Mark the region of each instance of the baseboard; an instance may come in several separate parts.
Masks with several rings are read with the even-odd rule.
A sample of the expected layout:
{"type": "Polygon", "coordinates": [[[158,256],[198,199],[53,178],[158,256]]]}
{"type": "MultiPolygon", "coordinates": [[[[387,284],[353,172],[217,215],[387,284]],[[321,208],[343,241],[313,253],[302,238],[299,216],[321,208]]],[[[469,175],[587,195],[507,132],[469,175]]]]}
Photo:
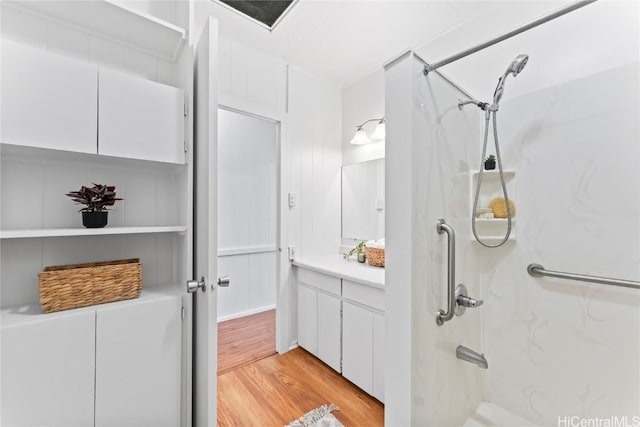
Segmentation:
{"type": "Polygon", "coordinates": [[[273,305],[266,306],[251,310],[241,312],[221,317],[218,317],[217,322],[221,322],[238,318],[254,314],[257,314],[266,311],[272,310],[276,308],[275,304],[273,305]]]}

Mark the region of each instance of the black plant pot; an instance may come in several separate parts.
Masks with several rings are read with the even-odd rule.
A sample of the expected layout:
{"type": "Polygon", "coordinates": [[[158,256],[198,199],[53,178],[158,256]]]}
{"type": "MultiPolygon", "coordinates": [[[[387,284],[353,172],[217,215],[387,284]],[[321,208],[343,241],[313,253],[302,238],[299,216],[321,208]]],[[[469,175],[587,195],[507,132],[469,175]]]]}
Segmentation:
{"type": "Polygon", "coordinates": [[[104,211],[102,212],[82,212],[82,216],[83,224],[86,228],[102,228],[106,226],[107,222],[108,212],[104,211]]]}
{"type": "Polygon", "coordinates": [[[485,161],[484,164],[484,169],[487,170],[494,170],[496,166],[496,162],[494,161],[485,161]]]}

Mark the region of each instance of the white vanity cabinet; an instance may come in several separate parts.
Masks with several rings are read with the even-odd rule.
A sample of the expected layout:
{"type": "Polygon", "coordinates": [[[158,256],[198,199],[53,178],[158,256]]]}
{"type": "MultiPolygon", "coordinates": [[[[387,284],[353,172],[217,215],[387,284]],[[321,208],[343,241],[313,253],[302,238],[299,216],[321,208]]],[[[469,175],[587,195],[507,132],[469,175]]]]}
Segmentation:
{"type": "Polygon", "coordinates": [[[181,89],[111,70],[100,68],[99,72],[98,145],[98,154],[173,163],[184,163],[184,93],[181,89]]]}
{"type": "Polygon", "coordinates": [[[2,106],[0,117],[0,142],[17,145],[46,148],[95,154],[97,150],[98,71],[95,65],[85,63],[29,47],[3,39],[1,44],[2,52],[1,70],[2,106]]]}
{"type": "Polygon", "coordinates": [[[343,280],[343,355],[342,374],[355,384],[384,403],[384,290],[348,280],[343,280]]]}
{"type": "Polygon", "coordinates": [[[384,270],[344,260],[337,256],[327,256],[293,261],[296,266],[298,298],[298,344],[330,366],[363,390],[384,403],[384,353],[385,331],[384,306],[384,270]]]}
{"type": "Polygon", "coordinates": [[[3,317],[3,326],[0,334],[1,344],[1,372],[2,370],[0,425],[7,426],[68,426],[77,427],[93,425],[94,415],[95,334],[95,314],[89,311],[58,316],[54,319],[15,324],[3,317]]]}
{"type": "Polygon", "coordinates": [[[341,302],[340,298],[341,288],[340,279],[324,275],[308,270],[298,269],[297,273],[298,283],[298,344],[317,357],[339,373],[340,371],[341,349],[341,302]]]}

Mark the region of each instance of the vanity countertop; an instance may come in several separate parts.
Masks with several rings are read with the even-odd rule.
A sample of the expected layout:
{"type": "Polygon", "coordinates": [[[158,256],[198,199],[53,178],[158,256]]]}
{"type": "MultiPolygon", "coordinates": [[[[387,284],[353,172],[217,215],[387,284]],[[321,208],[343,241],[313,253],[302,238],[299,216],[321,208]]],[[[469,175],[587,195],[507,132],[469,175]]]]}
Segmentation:
{"type": "Polygon", "coordinates": [[[337,254],[333,255],[327,255],[298,258],[291,263],[296,266],[359,283],[378,288],[384,288],[385,284],[385,269],[380,267],[375,267],[365,263],[360,263],[354,259],[346,260],[340,255],[337,254]]]}

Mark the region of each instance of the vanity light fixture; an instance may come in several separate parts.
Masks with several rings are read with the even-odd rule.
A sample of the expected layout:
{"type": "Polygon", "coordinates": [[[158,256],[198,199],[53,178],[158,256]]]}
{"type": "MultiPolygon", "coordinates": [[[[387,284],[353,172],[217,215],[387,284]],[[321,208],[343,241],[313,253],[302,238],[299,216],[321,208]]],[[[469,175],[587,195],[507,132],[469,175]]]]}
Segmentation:
{"type": "Polygon", "coordinates": [[[370,122],[377,121],[378,123],[374,131],[371,135],[372,140],[381,140],[385,139],[386,134],[385,129],[385,117],[378,119],[371,119],[366,121],[357,127],[357,130],[353,138],[350,143],[354,145],[364,145],[372,142],[367,135],[363,128],[364,125],[370,122]]]}

